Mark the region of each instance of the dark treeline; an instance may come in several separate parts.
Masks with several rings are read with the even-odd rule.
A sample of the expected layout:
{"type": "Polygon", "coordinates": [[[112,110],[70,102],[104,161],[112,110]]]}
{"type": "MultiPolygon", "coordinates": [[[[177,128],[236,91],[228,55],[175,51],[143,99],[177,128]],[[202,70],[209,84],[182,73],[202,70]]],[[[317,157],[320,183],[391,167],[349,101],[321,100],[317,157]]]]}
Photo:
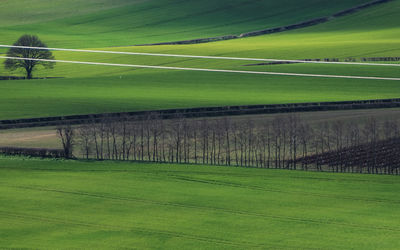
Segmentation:
{"type": "Polygon", "coordinates": [[[23,156],[41,157],[44,158],[64,158],[65,156],[64,151],[62,150],[57,149],[37,148],[32,148],[12,147],[0,147],[0,154],[8,155],[23,156]]]}
{"type": "Polygon", "coordinates": [[[373,61],[391,61],[395,62],[400,61],[400,57],[362,57],[358,59],[358,58],[349,57],[347,58],[342,59],[336,58],[332,58],[314,59],[302,59],[305,61],[316,61],[335,62],[355,62],[360,61],[364,62],[373,61]]]}
{"type": "Polygon", "coordinates": [[[370,118],[363,122],[345,122],[341,121],[323,122],[319,124],[311,124],[303,120],[298,115],[289,114],[271,119],[266,118],[257,120],[224,118],[220,119],[187,119],[179,118],[171,120],[163,120],[153,115],[139,121],[130,121],[126,119],[105,119],[101,122],[88,123],[73,128],[69,127],[59,128],[58,133],[63,142],[65,154],[88,159],[107,160],[125,160],[176,163],[187,163],[267,168],[293,169],[344,172],[399,174],[400,165],[399,124],[392,119],[379,124],[375,118],[370,118]],[[382,156],[388,153],[392,156],[385,158],[385,163],[381,165],[382,156]]]}
{"type": "MultiPolygon", "coordinates": [[[[363,57],[358,59],[358,58],[349,57],[347,58],[342,59],[336,58],[326,58],[306,59],[298,59],[299,61],[314,62],[359,62],[357,61],[366,62],[371,62],[369,61],[376,62],[396,62],[400,61],[400,57],[363,57]]],[[[264,63],[248,64],[243,66],[252,66],[269,65],[273,65],[292,64],[296,64],[301,63],[303,62],[281,61],[277,61],[273,62],[264,63]]]]}
{"type": "Polygon", "coordinates": [[[400,57],[369,57],[367,58],[361,58],[362,61],[400,61],[400,57]]]}

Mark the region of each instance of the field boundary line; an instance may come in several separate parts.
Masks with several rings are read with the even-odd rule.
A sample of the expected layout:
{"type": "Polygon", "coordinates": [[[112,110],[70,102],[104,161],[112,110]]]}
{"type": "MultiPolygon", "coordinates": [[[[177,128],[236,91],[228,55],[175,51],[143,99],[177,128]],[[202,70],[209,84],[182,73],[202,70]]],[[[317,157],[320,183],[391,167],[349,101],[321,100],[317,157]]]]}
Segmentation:
{"type": "Polygon", "coordinates": [[[293,103],[280,104],[250,105],[241,105],[205,107],[181,108],[158,110],[146,110],[127,112],[79,114],[71,115],[43,117],[0,120],[0,129],[26,128],[33,127],[44,127],[68,124],[73,125],[77,125],[89,122],[100,122],[105,119],[123,119],[131,121],[137,121],[145,119],[152,115],[156,115],[163,119],[175,119],[180,117],[187,118],[213,117],[250,115],[286,113],[301,112],[318,112],[344,110],[371,109],[396,108],[400,108],[400,97],[393,99],[384,99],[349,101],[327,102],[293,103]]]}
{"type": "Polygon", "coordinates": [[[189,55],[175,54],[152,53],[136,52],[107,51],[101,50],[93,50],[77,49],[55,48],[37,47],[27,46],[5,45],[0,44],[0,48],[10,48],[31,49],[42,50],[65,51],[75,52],[94,53],[114,54],[127,55],[153,56],[164,57],[178,57],[182,58],[205,59],[229,60],[252,61],[275,62],[305,63],[318,64],[325,64],[348,65],[352,65],[375,66],[385,66],[400,67],[400,64],[374,63],[340,62],[314,61],[305,60],[287,59],[274,59],[252,58],[232,57],[210,56],[189,55]]]}
{"type": "Polygon", "coordinates": [[[0,58],[18,60],[38,61],[43,62],[55,62],[64,63],[79,64],[90,65],[109,66],[122,67],[141,68],[154,69],[177,70],[188,71],[211,72],[227,73],[250,74],[266,75],[285,76],[312,77],[323,78],[355,79],[374,80],[400,81],[400,78],[375,77],[371,76],[357,76],[335,75],[314,74],[294,73],[268,72],[258,71],[229,70],[217,69],[194,68],[163,66],[140,65],[128,64],[103,63],[97,62],[72,61],[66,60],[47,59],[29,58],[16,57],[0,56],[0,58]]]}

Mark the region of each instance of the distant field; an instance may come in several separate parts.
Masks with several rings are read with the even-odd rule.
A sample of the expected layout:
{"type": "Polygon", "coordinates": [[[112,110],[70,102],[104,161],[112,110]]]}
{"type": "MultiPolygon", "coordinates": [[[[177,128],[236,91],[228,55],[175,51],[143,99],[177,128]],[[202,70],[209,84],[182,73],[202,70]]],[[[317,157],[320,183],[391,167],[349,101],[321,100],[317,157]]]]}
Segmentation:
{"type": "MultiPolygon", "coordinates": [[[[152,248],[165,249],[300,249],[400,249],[399,176],[343,174],[184,165],[48,160],[0,156],[0,249],[71,249],[75,248],[94,249],[152,248]]],[[[130,46],[138,44],[163,42],[235,34],[292,24],[327,15],[371,1],[367,0],[279,0],[217,0],[19,0],[15,1],[0,1],[0,44],[13,44],[23,33],[36,34],[50,47],[196,55],[289,59],[338,59],[343,61],[350,57],[359,62],[364,57],[400,57],[400,1],[396,0],[312,27],[269,35],[203,44],[175,46],[130,46]]],[[[400,81],[323,78],[161,70],[65,64],[59,62],[53,70],[37,70],[35,77],[58,77],[50,79],[0,81],[0,120],[9,119],[95,113],[193,107],[399,98],[400,81]]],[[[244,66],[255,62],[244,61],[177,58],[64,52],[54,52],[56,59],[111,63],[197,68],[356,76],[367,76],[400,78],[399,67],[298,64],[244,66]]],[[[0,146],[45,147],[59,148],[60,144],[51,128],[0,131],[0,146]]],[[[399,109],[307,113],[304,118],[316,122],[349,119],[360,121],[373,114],[380,122],[388,117],[399,118],[399,109]]],[[[23,71],[11,72],[5,70],[0,58],[0,76],[23,75],[23,71]]],[[[6,49],[0,49],[0,56],[4,56],[6,49]]],[[[236,119],[247,119],[252,116],[244,116],[236,119]]]]}
{"type": "Polygon", "coordinates": [[[37,34],[44,38],[51,46],[72,47],[99,47],[148,43],[171,41],[242,33],[255,30],[270,28],[291,24],[331,14],[369,1],[367,0],[338,0],[334,2],[327,0],[318,0],[296,1],[292,0],[270,1],[222,0],[218,1],[208,0],[199,1],[193,0],[116,0],[84,1],[70,0],[64,1],[38,0],[30,1],[24,0],[22,1],[9,1],[0,4],[0,43],[7,43],[12,42],[18,38],[20,34],[28,32],[37,34]]]}
{"type": "Polygon", "coordinates": [[[398,190],[399,184],[397,176],[379,176],[344,174],[292,172],[286,171],[199,166],[159,165],[131,163],[55,161],[14,158],[0,158],[0,237],[0,247],[9,248],[125,248],[129,247],[174,249],[181,248],[207,249],[280,248],[317,248],[342,249],[347,248],[370,249],[399,249],[398,235],[400,230],[398,190]]]}
{"type": "MultiPolygon", "coordinates": [[[[261,104],[306,102],[317,101],[336,101],[370,99],[397,98],[400,88],[398,81],[345,79],[314,78],[308,77],[276,76],[207,72],[176,71],[144,69],[136,69],[100,66],[70,65],[59,63],[53,72],[38,72],[37,76],[47,76],[66,77],[59,79],[36,80],[28,81],[0,81],[1,96],[0,119],[31,117],[142,110],[192,107],[261,104]]],[[[217,69],[229,69],[320,74],[335,74],[361,76],[400,77],[397,67],[314,65],[308,65],[302,64],[246,67],[242,65],[250,63],[233,61],[176,59],[148,57],[97,55],[56,53],[56,57],[70,60],[74,60],[185,67],[195,67],[217,69]]]]}
{"type": "Polygon", "coordinates": [[[157,72],[152,72],[124,75],[122,81],[119,77],[81,78],[53,80],[13,81],[0,82],[1,98],[0,119],[52,116],[62,115],[158,109],[191,107],[281,103],[370,99],[389,98],[399,97],[400,85],[395,81],[348,80],[344,81],[328,79],[305,78],[300,80],[294,77],[231,75],[227,73],[217,73],[157,72]]]}
{"type": "MultiPolygon", "coordinates": [[[[392,98],[398,97],[400,85],[397,81],[357,80],[257,75],[119,68],[115,67],[70,65],[59,63],[53,71],[38,71],[36,76],[52,76],[65,78],[27,81],[0,81],[0,119],[76,114],[206,106],[212,106],[349,100],[392,98]]],[[[11,20],[1,32],[9,34],[0,36],[1,43],[12,43],[24,30],[39,34],[51,46],[80,48],[95,47],[105,50],[184,54],[289,59],[312,59],[337,58],[341,60],[352,57],[358,60],[362,57],[398,57],[400,53],[400,34],[398,14],[400,10],[400,1],[394,1],[316,26],[299,30],[264,36],[213,43],[181,46],[120,47],[112,48],[104,46],[136,44],[127,40],[131,34],[122,26],[125,38],[106,31],[116,25],[129,25],[118,18],[127,18],[128,14],[111,19],[116,12],[133,13],[130,7],[141,13],[150,13],[167,10],[180,16],[168,23],[170,30],[162,28],[169,34],[175,34],[172,27],[182,28],[176,22],[186,23],[182,15],[183,11],[204,11],[195,7],[191,1],[178,5],[177,1],[153,1],[139,2],[126,6],[127,2],[119,1],[122,7],[101,11],[102,15],[95,8],[89,11],[91,2],[81,10],[86,11],[85,18],[62,12],[63,20],[55,18],[42,25],[34,14],[25,20],[33,24],[20,23],[14,27],[11,20]],[[82,30],[82,34],[65,38],[57,32],[68,34],[72,31],[82,30]],[[88,25],[106,40],[103,40],[82,28],[88,25]],[[177,7],[182,8],[182,13],[177,13],[177,7]],[[160,6],[158,10],[153,8],[156,4],[160,6]],[[58,22],[65,22],[64,27],[58,22]]],[[[253,62],[131,56],[62,52],[55,52],[56,59],[117,63],[224,69],[301,73],[361,76],[400,77],[399,67],[353,66],[297,64],[286,65],[242,66],[253,62]]],[[[270,19],[260,19],[260,22],[273,26],[321,15],[366,2],[362,1],[321,1],[296,1],[296,16],[288,6],[290,1],[265,1],[252,4],[236,1],[226,11],[232,11],[232,16],[242,3],[255,11],[254,18],[265,15],[264,10],[268,9],[270,19]],[[282,13],[274,15],[275,11],[282,13]]],[[[213,34],[189,33],[188,37],[193,38],[204,35],[221,34],[221,30],[240,32],[245,29],[261,27],[249,22],[245,28],[231,24],[213,34]]],[[[198,26],[210,21],[217,23],[225,19],[218,11],[209,13],[222,18],[217,20],[199,14],[198,26]]],[[[210,10],[222,8],[224,1],[213,2],[197,3],[210,10]]],[[[143,34],[143,40],[133,40],[139,42],[156,42],[162,40],[154,39],[137,29],[132,28],[135,34],[143,34]]],[[[160,26],[148,24],[145,29],[152,34],[158,34],[153,28],[160,26]]],[[[179,36],[171,37],[165,34],[162,41],[185,38],[179,36]]],[[[1,69],[0,75],[12,74],[1,69]]],[[[253,13],[247,9],[243,9],[243,13],[253,13]]],[[[133,22],[139,21],[134,14],[133,22]]],[[[165,18],[159,13],[156,18],[165,18]]]]}

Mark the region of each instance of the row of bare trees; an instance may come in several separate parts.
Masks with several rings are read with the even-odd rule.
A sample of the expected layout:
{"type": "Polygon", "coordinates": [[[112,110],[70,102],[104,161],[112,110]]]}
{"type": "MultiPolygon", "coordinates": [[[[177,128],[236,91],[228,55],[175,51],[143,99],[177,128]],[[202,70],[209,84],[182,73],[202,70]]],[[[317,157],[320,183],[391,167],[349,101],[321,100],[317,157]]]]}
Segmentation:
{"type": "Polygon", "coordinates": [[[187,163],[265,168],[275,168],[346,172],[386,173],[391,174],[399,173],[399,164],[400,152],[392,158],[392,162],[387,162],[384,169],[378,162],[379,156],[389,146],[382,141],[393,141],[400,137],[398,122],[390,120],[380,123],[372,117],[363,122],[350,122],[336,121],[313,124],[306,122],[297,115],[292,114],[269,119],[234,119],[230,118],[214,119],[187,119],[179,118],[171,120],[163,120],[153,115],[137,121],[133,121],[126,119],[105,119],[100,122],[92,122],[73,128],[69,126],[57,129],[63,143],[66,155],[74,155],[88,159],[107,160],[124,160],[178,163],[187,163]],[[368,146],[368,152],[360,153],[368,146]],[[360,161],[353,161],[356,155],[360,161]],[[75,150],[71,151],[74,144],[75,150]]]}

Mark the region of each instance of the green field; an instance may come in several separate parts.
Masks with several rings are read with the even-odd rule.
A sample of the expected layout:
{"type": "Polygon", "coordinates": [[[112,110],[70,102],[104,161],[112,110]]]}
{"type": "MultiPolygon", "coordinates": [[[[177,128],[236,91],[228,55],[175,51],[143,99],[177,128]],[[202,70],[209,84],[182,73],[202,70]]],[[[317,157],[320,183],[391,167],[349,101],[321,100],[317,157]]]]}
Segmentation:
{"type": "Polygon", "coordinates": [[[246,169],[220,167],[99,162],[59,161],[2,157],[0,161],[0,246],[7,248],[63,249],[70,248],[115,248],[201,249],[288,248],[351,249],[396,249],[400,247],[398,239],[400,224],[398,191],[399,185],[398,176],[383,176],[282,171],[278,170],[246,169]]]}
{"type": "Polygon", "coordinates": [[[338,0],[334,2],[326,0],[320,0],[296,1],[292,0],[272,1],[248,1],[244,0],[222,1],[206,0],[202,1],[188,0],[116,0],[84,1],[70,0],[66,1],[36,0],[32,1],[24,0],[2,2],[0,12],[0,41],[4,43],[16,40],[20,34],[29,31],[37,34],[44,38],[53,46],[78,48],[76,47],[97,47],[129,45],[180,40],[207,37],[244,33],[250,31],[275,27],[299,22],[318,17],[330,15],[344,9],[368,2],[368,0],[338,0]]]}
{"type": "MultiPolygon", "coordinates": [[[[345,174],[260,169],[124,162],[92,162],[69,160],[50,160],[0,156],[0,248],[13,249],[251,249],[400,249],[399,176],[345,174]]],[[[85,0],[17,0],[0,2],[0,44],[12,44],[23,34],[37,34],[49,47],[195,55],[285,59],[313,59],[336,58],[342,61],[352,57],[358,62],[364,57],[400,57],[400,0],[395,0],[311,27],[268,35],[194,45],[138,46],[133,45],[229,35],[282,26],[331,15],[339,11],[369,2],[369,0],[279,0],[85,0]]],[[[144,69],[58,63],[53,70],[38,69],[33,76],[46,79],[22,80],[0,80],[0,120],[64,115],[192,107],[399,98],[400,81],[260,75],[156,69],[144,69]]],[[[253,65],[255,61],[245,61],[83,53],[54,51],[55,59],[95,62],[212,69],[394,78],[400,78],[399,66],[333,65],[301,64],[253,65]]],[[[57,148],[61,146],[53,127],[0,131],[0,146],[42,147],[57,148]]],[[[384,110],[358,110],[302,114],[308,122],[317,123],[352,119],[361,122],[374,115],[381,124],[387,117],[398,118],[399,109],[384,110]]],[[[3,68],[4,59],[0,59],[0,76],[24,76],[24,71],[9,72],[3,68]]],[[[236,119],[259,119],[263,117],[244,116],[236,119]]],[[[7,50],[0,47],[0,56],[4,56],[7,50]]]]}
{"type": "MultiPolygon", "coordinates": [[[[105,50],[184,54],[289,59],[367,57],[391,57],[400,55],[400,34],[398,14],[400,10],[400,1],[394,1],[312,27],[270,35],[204,44],[179,46],[109,47],[114,45],[125,46],[133,44],[174,40],[237,33],[288,24],[330,14],[368,1],[297,1],[294,7],[292,1],[261,1],[256,3],[243,1],[200,1],[115,1],[115,6],[104,0],[99,4],[89,1],[80,7],[78,12],[72,13],[63,5],[56,7],[43,0],[38,2],[35,8],[24,9],[19,15],[24,15],[24,19],[12,19],[6,8],[1,8],[2,27],[0,33],[0,44],[11,44],[22,34],[27,32],[37,34],[51,47],[88,48],[99,48],[105,50]],[[49,12],[53,15],[38,15],[49,12]],[[139,22],[143,27],[135,27],[139,22]],[[213,29],[210,25],[218,26],[213,29]]],[[[394,98],[399,97],[399,81],[310,78],[304,77],[250,75],[240,74],[120,68],[116,67],[71,65],[59,63],[53,71],[38,70],[36,76],[64,77],[61,79],[53,79],[26,81],[0,81],[0,119],[20,118],[77,114],[157,109],[208,106],[259,104],[394,98]]],[[[357,76],[400,77],[398,67],[293,64],[289,65],[242,66],[254,62],[119,55],[96,54],[69,52],[55,52],[56,59],[117,63],[224,69],[357,76]]],[[[16,11],[23,2],[8,2],[8,7],[16,11]]],[[[0,75],[22,75],[23,72],[6,72],[0,68],[0,75]]],[[[79,1],[70,1],[70,6],[78,6],[79,1]]]]}
{"type": "Polygon", "coordinates": [[[284,103],[318,101],[328,101],[365,99],[396,98],[400,90],[399,82],[377,81],[364,82],[360,80],[346,81],[318,79],[305,79],[299,83],[297,79],[293,77],[282,78],[278,77],[252,76],[242,75],[234,77],[228,74],[173,72],[146,72],[148,73],[124,76],[122,81],[116,76],[91,79],[85,78],[66,79],[56,80],[10,81],[1,84],[1,94],[0,119],[12,118],[52,116],[74,114],[96,113],[125,111],[206,106],[242,105],[253,104],[284,103]],[[213,82],[208,81],[213,78],[213,82]]]}

